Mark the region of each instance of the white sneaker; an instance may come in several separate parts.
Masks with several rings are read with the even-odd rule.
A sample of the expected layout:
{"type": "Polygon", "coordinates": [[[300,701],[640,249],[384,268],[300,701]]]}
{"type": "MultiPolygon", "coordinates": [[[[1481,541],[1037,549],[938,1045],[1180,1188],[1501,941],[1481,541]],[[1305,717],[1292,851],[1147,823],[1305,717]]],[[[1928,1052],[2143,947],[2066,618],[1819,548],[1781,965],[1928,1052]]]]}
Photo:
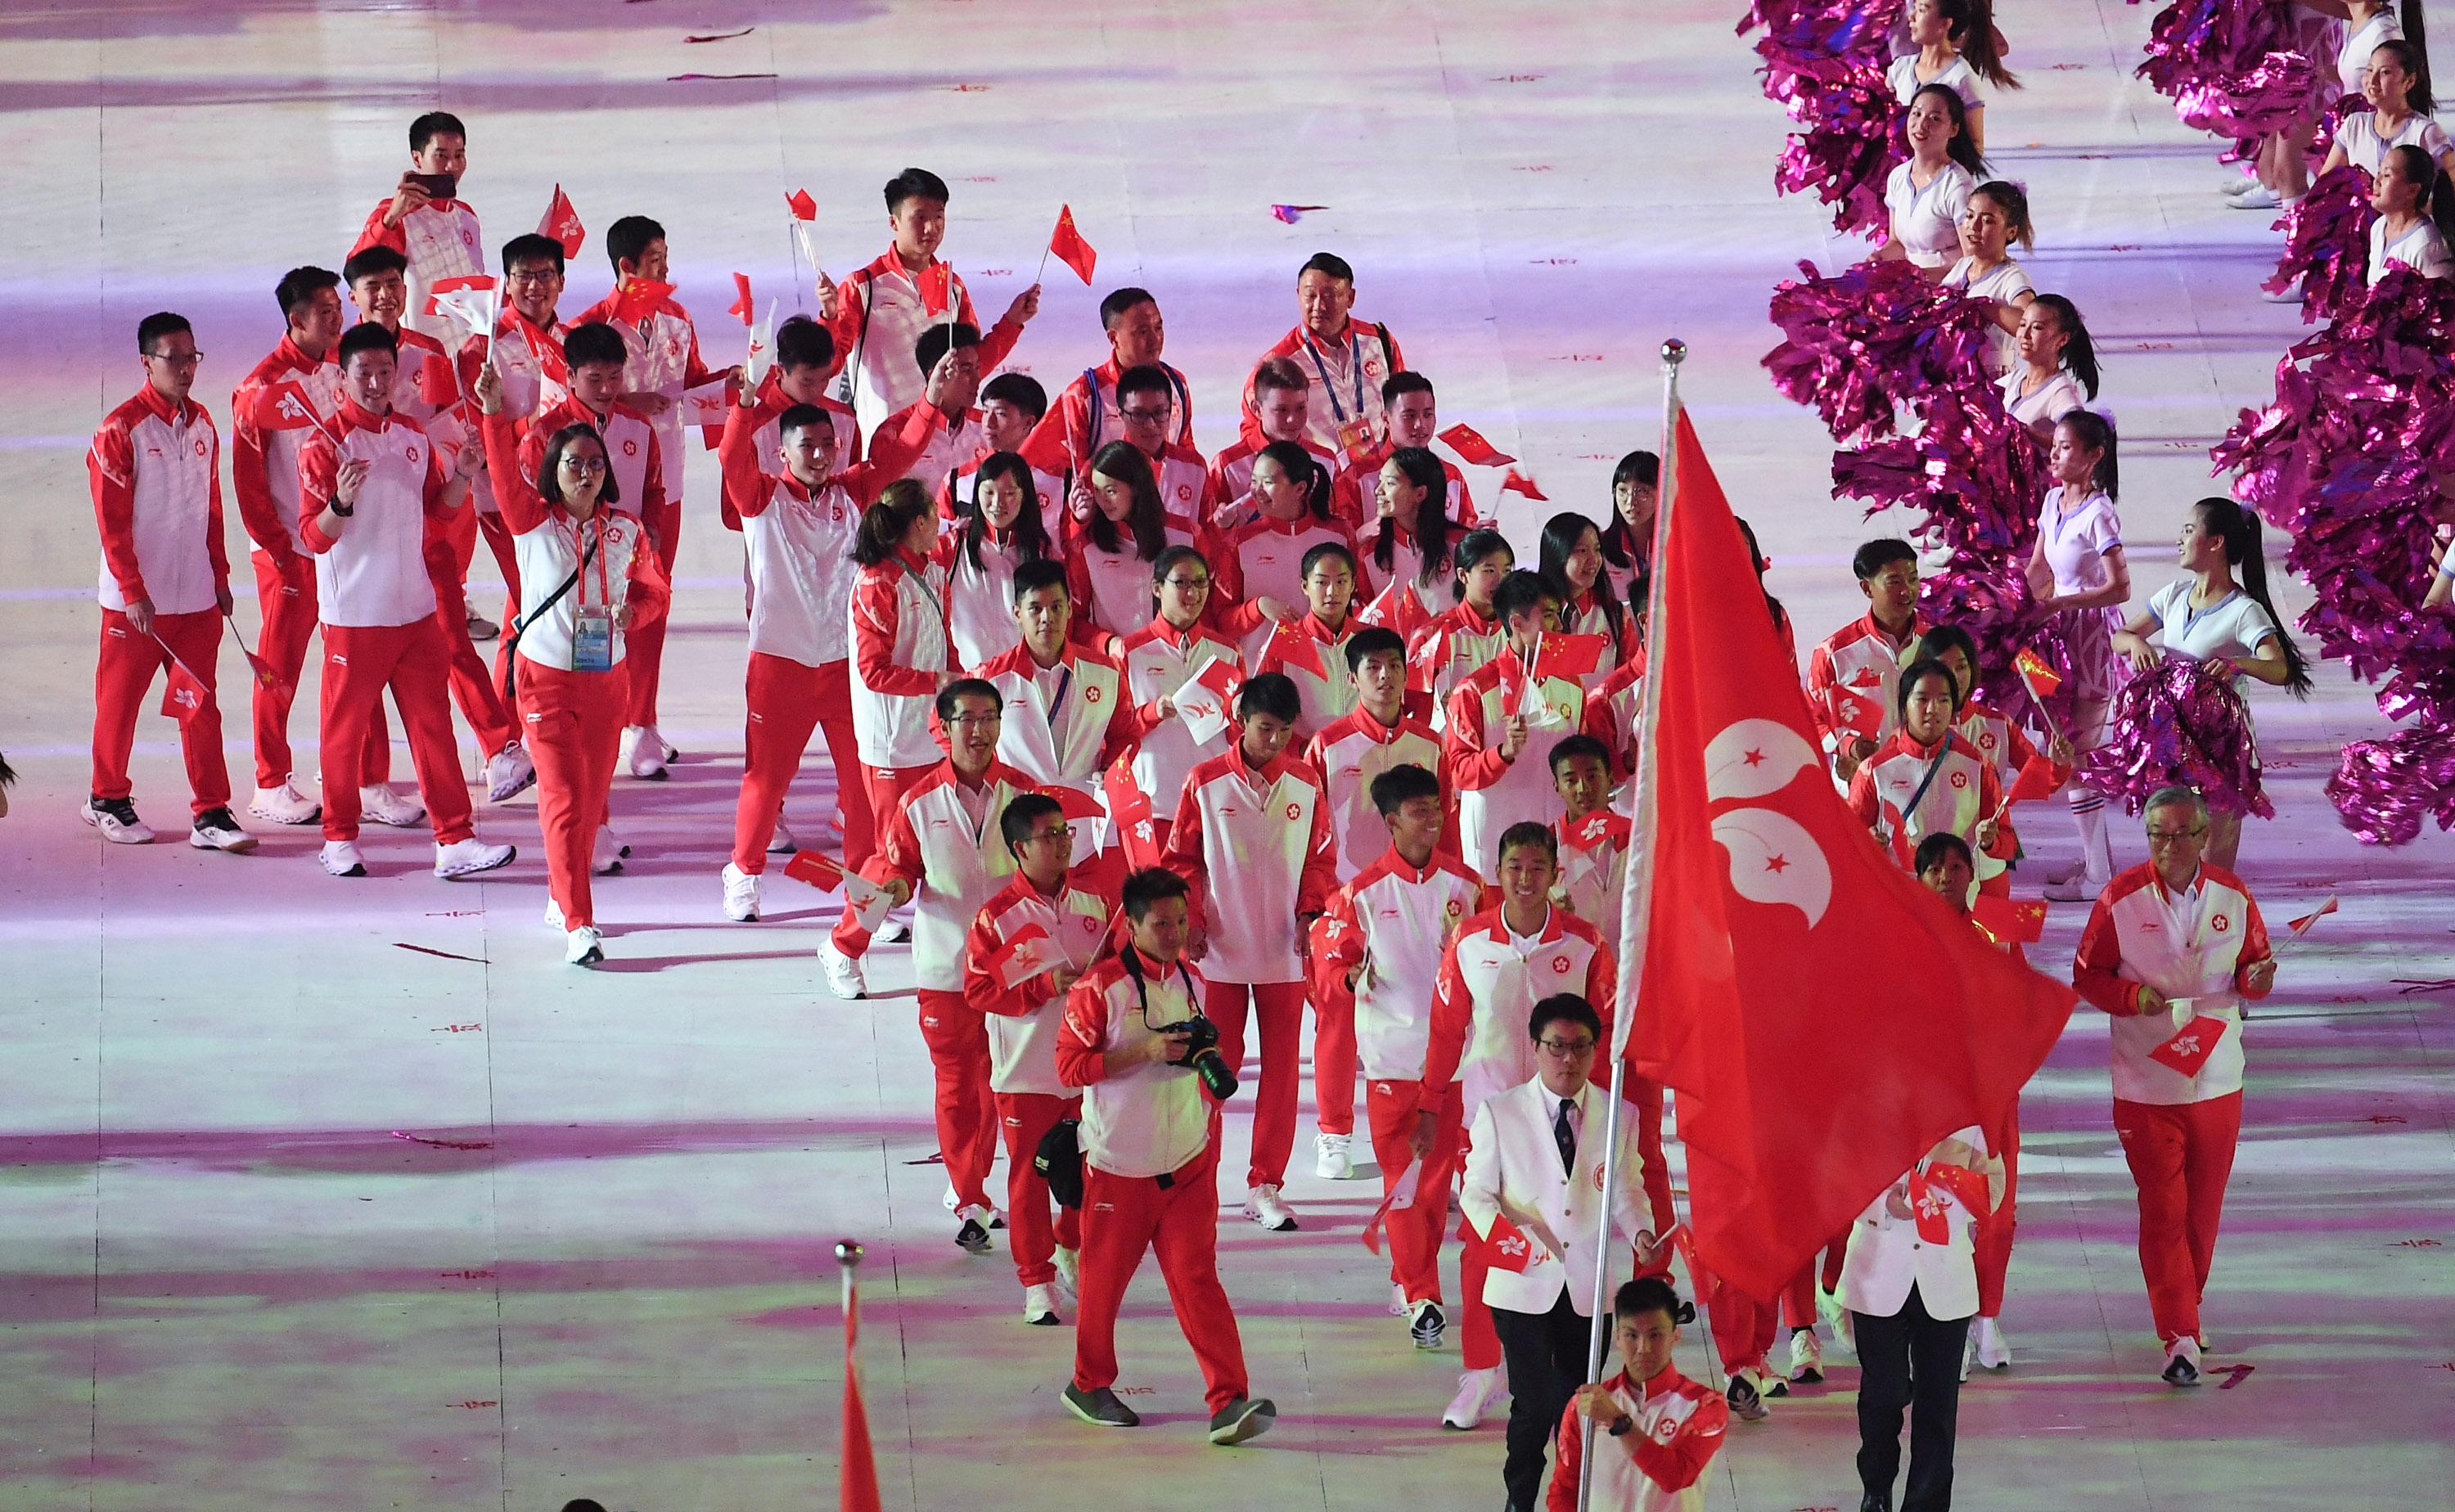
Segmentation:
{"type": "Polygon", "coordinates": [[[2283,201],[2275,192],[2263,186],[2254,184],[2248,192],[2228,196],[2227,202],[2231,208],[2247,211],[2274,210],[2282,207],[2283,201]]]}
{"type": "Polygon", "coordinates": [[[610,876],[619,874],[623,868],[622,857],[627,853],[606,827],[599,826],[593,840],[590,869],[593,876],[610,876]]]}
{"type": "Polygon", "coordinates": [[[1264,1183],[1251,1188],[1243,1210],[1245,1216],[1267,1230],[1274,1232],[1292,1232],[1299,1226],[1292,1212],[1281,1198],[1279,1186],[1264,1183]]]}
{"type": "Polygon", "coordinates": [[[291,779],[285,778],[280,786],[270,789],[257,789],[250,808],[251,815],[271,822],[287,825],[297,825],[316,822],[320,818],[321,809],[320,803],[299,793],[291,779]]]}
{"type": "Polygon", "coordinates": [[[2085,861],[2081,858],[2076,858],[2068,862],[2047,869],[2045,877],[2049,883],[2070,882],[2080,877],[2085,872],[2085,861]]]}
{"type": "Polygon", "coordinates": [[[2201,1349],[2195,1339],[2186,1336],[2176,1340],[2167,1349],[2165,1361],[2160,1378],[2175,1387],[2196,1387],[2201,1381],[2201,1349]]]}
{"type": "Polygon", "coordinates": [[[647,737],[653,739],[656,749],[665,762],[670,763],[679,760],[681,755],[678,748],[669,740],[662,736],[660,730],[653,726],[644,727],[648,733],[647,737]]]}
{"type": "Polygon", "coordinates": [[[191,847],[234,854],[253,852],[258,844],[257,838],[240,828],[226,806],[208,811],[194,817],[189,838],[191,847]]]}
{"type": "Polygon", "coordinates": [[[2103,890],[2105,879],[2091,878],[2084,872],[2065,879],[2050,882],[2043,891],[2042,896],[2047,901],[2094,901],[2103,890]]]}
{"type": "Polygon", "coordinates": [[[592,966],[603,960],[600,933],[592,926],[583,926],[567,932],[565,960],[573,965],[592,966]]]}
{"type": "Polygon", "coordinates": [[[761,877],[742,871],[729,860],[721,872],[723,915],[730,920],[740,922],[757,921],[760,917],[761,877]]]}
{"type": "Polygon", "coordinates": [[[318,857],[322,869],[335,877],[364,877],[367,873],[360,851],[354,841],[326,841],[321,848],[318,857]]]}
{"type": "Polygon", "coordinates": [[[1457,1430],[1471,1430],[1477,1426],[1503,1390],[1498,1367],[1467,1370],[1460,1375],[1458,1390],[1441,1416],[1442,1426],[1457,1430]]]}
{"type": "Polygon", "coordinates": [[[1058,1274],[1058,1284],[1070,1295],[1079,1296],[1079,1250],[1060,1245],[1054,1249],[1054,1261],[1058,1274]]]}
{"type": "Polygon", "coordinates": [[[1404,1284],[1393,1281],[1391,1285],[1391,1299],[1389,1310],[1391,1317],[1407,1317],[1411,1309],[1404,1284]]]}
{"type": "Polygon", "coordinates": [[[422,801],[398,793],[386,782],[363,786],[360,791],[361,816],[364,820],[397,828],[416,827],[425,822],[427,813],[422,801]]]}
{"type": "Polygon", "coordinates": [[[1989,1370],[1999,1371],[2007,1368],[2013,1361],[2007,1339],[1996,1318],[1980,1316],[1975,1320],[1972,1334],[1972,1350],[1976,1363],[1989,1370]]]}
{"type": "Polygon", "coordinates": [[[132,845],[152,843],[154,833],[138,818],[130,799],[97,800],[90,797],[80,809],[79,816],[83,822],[97,829],[105,839],[112,843],[132,845]]]}
{"type": "Polygon", "coordinates": [[[1430,1299],[1424,1299],[1410,1304],[1408,1312],[1410,1338],[1417,1349],[1429,1351],[1438,1348],[1446,1331],[1446,1319],[1437,1301],[1430,1299]]]}
{"type": "Polygon", "coordinates": [[[780,812],[765,849],[768,855],[791,855],[801,848],[793,833],[780,812]]]}
{"type": "Polygon", "coordinates": [[[1841,1303],[1836,1292],[1826,1291],[1819,1285],[1816,1291],[1816,1304],[1819,1315],[1836,1344],[1855,1354],[1855,1326],[1852,1314],[1841,1303]]]}
{"type": "Polygon", "coordinates": [[[621,756],[625,769],[633,777],[643,780],[663,780],[667,777],[666,761],[661,743],[655,736],[653,727],[634,726],[625,728],[621,739],[621,756]]]}
{"type": "Polygon", "coordinates": [[[439,877],[450,879],[498,869],[512,861],[517,853],[512,844],[490,844],[473,837],[448,845],[438,843],[436,848],[435,873],[439,877]]]}
{"type": "Polygon", "coordinates": [[[830,940],[822,943],[817,953],[831,991],[839,998],[852,1000],[865,998],[867,992],[862,962],[842,954],[830,940]]]}
{"type": "Polygon", "coordinates": [[[1036,1283],[1025,1287],[1023,1312],[1025,1323],[1042,1326],[1057,1326],[1062,1321],[1056,1311],[1056,1304],[1052,1287],[1046,1283],[1036,1283]]]}
{"type": "Polygon", "coordinates": [[[548,928],[560,932],[568,932],[566,917],[557,900],[549,893],[543,911],[543,921],[548,928]]]}
{"type": "Polygon", "coordinates": [[[2285,305],[2300,305],[2305,302],[2302,282],[2298,279],[2282,292],[2262,292],[2262,296],[2264,302],[2285,305]]]}
{"type": "Polygon", "coordinates": [[[609,819],[600,825],[600,831],[603,837],[613,847],[618,856],[627,858],[634,853],[630,843],[619,835],[609,819]]]}
{"type": "Polygon", "coordinates": [[[488,758],[482,774],[487,786],[487,800],[491,805],[503,803],[534,784],[537,778],[533,761],[520,743],[514,742],[488,758]]]}
{"type": "Polygon", "coordinates": [[[1353,1171],[1350,1150],[1351,1135],[1316,1132],[1316,1176],[1322,1179],[1344,1180],[1352,1177],[1353,1171]]]}
{"type": "Polygon", "coordinates": [[[1790,1357],[1786,1377],[1790,1382],[1799,1384],[1816,1384],[1823,1381],[1820,1341],[1813,1327],[1794,1331],[1790,1343],[1790,1357]]]}
{"type": "Polygon", "coordinates": [[[873,941],[879,943],[898,943],[906,941],[911,937],[909,927],[902,921],[890,918],[882,922],[879,928],[872,935],[873,941]]]}

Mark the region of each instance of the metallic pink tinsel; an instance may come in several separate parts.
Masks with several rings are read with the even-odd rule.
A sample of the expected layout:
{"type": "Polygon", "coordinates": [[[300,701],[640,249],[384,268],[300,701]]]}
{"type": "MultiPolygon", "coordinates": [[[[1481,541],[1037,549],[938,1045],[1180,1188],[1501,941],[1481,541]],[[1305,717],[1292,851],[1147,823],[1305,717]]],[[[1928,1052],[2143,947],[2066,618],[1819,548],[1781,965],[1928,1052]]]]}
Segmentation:
{"type": "Polygon", "coordinates": [[[2303,292],[2303,318],[2305,324],[2332,318],[2359,305],[2367,295],[2367,236],[2376,213],[2369,202],[2369,182],[2360,169],[2346,163],[2321,176],[2278,225],[2287,232],[2287,245],[2274,274],[2262,285],[2267,292],[2281,293],[2299,278],[2303,292]]]}
{"type": "Polygon", "coordinates": [[[1755,43],[1764,92],[1800,128],[1789,137],[1776,166],[1775,186],[1781,193],[1815,192],[1822,202],[1835,207],[1835,229],[1880,240],[1889,229],[1882,190],[1892,169],[1908,156],[1900,106],[1884,82],[1892,27],[1904,0],[1755,0],[1736,30],[1743,34],[1761,26],[1767,33],[1755,43]]]}
{"type": "Polygon", "coordinates": [[[2249,74],[2272,52],[2293,48],[2292,6],[2280,0],[2176,0],[2152,18],[2150,38],[2137,73],[2161,94],[2179,101],[2189,91],[2249,74]]]}
{"type": "Polygon", "coordinates": [[[2442,830],[2455,829],[2455,730],[2440,726],[2403,730],[2382,740],[2355,742],[2346,746],[2338,768],[2325,784],[2326,794],[2358,837],[2366,844],[2404,845],[2417,837],[2425,819],[2434,816],[2442,830]]]}
{"type": "Polygon", "coordinates": [[[1777,284],[1768,314],[1786,338],[1762,359],[1782,394],[1816,409],[1836,441],[1845,446],[1896,433],[1899,411],[1920,396],[1954,382],[1956,374],[1980,373],[1993,336],[1984,312],[1957,292],[1943,288],[1906,261],[1862,262],[1826,277],[1808,262],[1798,264],[1803,277],[1777,284]]]}
{"type": "Polygon", "coordinates": [[[2117,693],[2104,742],[2087,755],[2080,771],[2082,781],[2137,814],[2159,788],[2177,785],[2196,787],[2213,810],[2272,818],[2274,809],[2262,794],[2255,732],[2241,696],[2229,680],[2210,671],[2211,664],[2175,656],[2149,672],[2136,675],[2117,693]]]}
{"type": "Polygon", "coordinates": [[[2178,116],[2185,126],[2235,139],[2263,136],[2288,128],[2306,113],[2316,73],[2311,58],[2297,51],[2276,51],[2265,54],[2256,66],[2241,73],[2205,79],[2183,88],[2175,99],[2178,116]]]}

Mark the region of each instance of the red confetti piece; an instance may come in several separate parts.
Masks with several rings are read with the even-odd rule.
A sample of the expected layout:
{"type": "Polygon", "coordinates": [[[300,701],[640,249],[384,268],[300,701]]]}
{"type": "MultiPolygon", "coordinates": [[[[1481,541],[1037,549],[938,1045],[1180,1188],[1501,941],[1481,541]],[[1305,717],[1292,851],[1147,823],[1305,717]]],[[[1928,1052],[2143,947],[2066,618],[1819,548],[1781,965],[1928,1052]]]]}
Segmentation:
{"type": "Polygon", "coordinates": [[[1538,164],[1536,165],[1519,165],[1512,168],[1513,171],[1535,173],[1553,171],[1552,164],[1538,164]]]}
{"type": "Polygon", "coordinates": [[[774,79],[779,76],[770,71],[765,72],[716,73],[688,72],[668,76],[667,82],[755,80],[763,79],[774,79]]]}
{"type": "Polygon", "coordinates": [[[1492,76],[1490,82],[1517,83],[1535,82],[1546,76],[1538,72],[1492,76]]]}
{"type": "Polygon", "coordinates": [[[964,83],[941,87],[951,92],[984,92],[992,90],[993,85],[964,83]]]}
{"type": "Polygon", "coordinates": [[[2402,1240],[2394,1242],[2390,1247],[2424,1248],[2443,1247],[2442,1242],[2435,1239],[2423,1238],[2402,1240]]]}
{"type": "Polygon", "coordinates": [[[2404,1116],[2388,1114],[2370,1115],[2364,1121],[2374,1124],[2401,1124],[2408,1121],[2404,1116]]]}
{"type": "Polygon", "coordinates": [[[2228,1367],[2224,1372],[2226,1379],[2220,1383],[2219,1389],[2231,1389],[2255,1371],[2256,1366],[2248,1363],[2241,1363],[2228,1367]]]}
{"type": "Polygon", "coordinates": [[[437,1032],[457,1034],[480,1031],[483,1024],[474,1022],[465,1024],[454,1024],[439,1027],[430,1032],[437,1032]]]}
{"type": "Polygon", "coordinates": [[[493,1400],[471,1400],[450,1404],[457,1407],[466,1409],[478,1409],[499,1407],[499,1401],[493,1400]]]}
{"type": "Polygon", "coordinates": [[[482,917],[483,910],[454,910],[452,911],[432,911],[425,914],[426,917],[482,917]]]}
{"type": "Polygon", "coordinates": [[[1561,266],[1575,265],[1579,260],[1574,257],[1530,258],[1530,265],[1540,266],[1561,266]]]}
{"type": "Polygon", "coordinates": [[[476,1269],[474,1270],[447,1271],[438,1274],[443,1280],[479,1280],[495,1278],[496,1272],[491,1269],[476,1269]]]}

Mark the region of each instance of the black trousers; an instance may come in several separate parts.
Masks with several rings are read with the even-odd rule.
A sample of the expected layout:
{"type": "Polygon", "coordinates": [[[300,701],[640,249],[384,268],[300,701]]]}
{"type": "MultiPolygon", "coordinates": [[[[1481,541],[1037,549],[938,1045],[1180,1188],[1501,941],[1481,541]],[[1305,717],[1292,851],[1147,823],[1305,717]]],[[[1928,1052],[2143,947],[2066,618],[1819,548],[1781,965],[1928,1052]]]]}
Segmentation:
{"type": "Polygon", "coordinates": [[[1886,1318],[1853,1312],[1856,1346],[1862,1372],[1856,1409],[1860,1439],[1856,1463],[1863,1488],[1889,1506],[1899,1463],[1902,1410],[1909,1408],[1911,1440],[1908,1481],[1898,1512],[1942,1512],[1950,1507],[1960,1368],[1970,1320],[1930,1318],[1915,1284],[1899,1312],[1886,1318]]]}
{"type": "Polygon", "coordinates": [[[1504,1355],[1512,1396],[1503,1478],[1511,1508],[1533,1512],[1544,1504],[1547,1451],[1574,1390],[1585,1381],[1592,1366],[1587,1357],[1592,1321],[1575,1311],[1567,1287],[1548,1312],[1538,1315],[1493,1307],[1491,1312],[1504,1355]]]}

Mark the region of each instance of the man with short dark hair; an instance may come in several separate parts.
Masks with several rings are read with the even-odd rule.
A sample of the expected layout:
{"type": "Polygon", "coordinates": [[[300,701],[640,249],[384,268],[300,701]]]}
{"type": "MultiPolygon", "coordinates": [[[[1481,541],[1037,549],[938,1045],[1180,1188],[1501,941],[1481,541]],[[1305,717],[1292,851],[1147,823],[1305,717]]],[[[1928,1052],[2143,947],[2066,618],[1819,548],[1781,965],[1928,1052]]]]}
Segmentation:
{"type": "MultiPolygon", "coordinates": [[[[1361,531],[1373,514],[1378,474],[1392,454],[1403,447],[1432,451],[1439,425],[1433,386],[1428,377],[1409,370],[1392,373],[1380,386],[1381,424],[1379,442],[1347,464],[1337,480],[1333,502],[1338,514],[1361,531]]],[[[1437,457],[1447,481],[1446,509],[1450,518],[1463,528],[1491,528],[1495,522],[1491,518],[1479,517],[1463,472],[1446,457],[1437,457]]]]}
{"type": "MultiPolygon", "coordinates": [[[[1103,445],[1130,444],[1148,459],[1171,530],[1182,520],[1184,529],[1198,534],[1212,521],[1217,497],[1208,465],[1190,444],[1168,437],[1176,393],[1168,371],[1159,365],[1144,364],[1124,369],[1113,388],[1117,424],[1103,445]]],[[[1092,454],[1075,461],[1062,433],[1044,423],[1027,437],[1022,454],[1038,474],[1071,474],[1071,485],[1066,494],[1067,534],[1078,532],[1096,508],[1090,485],[1092,454]]]]}
{"type": "MultiPolygon", "coordinates": [[[[1388,327],[1352,319],[1355,285],[1352,268],[1338,255],[1320,252],[1304,264],[1296,282],[1300,322],[1263,354],[1261,361],[1291,359],[1310,380],[1305,433],[1318,448],[1348,462],[1359,457],[1386,433],[1386,421],[1377,403],[1384,381],[1407,365],[1388,327]]],[[[1248,399],[1257,397],[1248,379],[1248,399]]]]}
{"type": "Polygon", "coordinates": [[[1579,1385],[1559,1422],[1545,1512],[1580,1512],[1578,1501],[1588,1422],[1595,1433],[1591,1506],[1623,1512],[1701,1512],[1707,1503],[1701,1485],[1727,1435],[1728,1406],[1714,1390],[1685,1378],[1673,1361],[1679,1339],[1678,1300],[1667,1280],[1650,1275],[1622,1283],[1613,1296],[1613,1340],[1623,1361],[1621,1370],[1599,1383],[1579,1385]]]}
{"type": "Polygon", "coordinates": [[[1126,370],[1146,364],[1158,370],[1167,380],[1167,413],[1157,428],[1159,439],[1170,445],[1191,445],[1191,407],[1187,380],[1180,371],[1161,360],[1166,337],[1159,303],[1147,290],[1128,286],[1111,292],[1099,305],[1100,320],[1110,348],[1107,359],[1068,383],[1035,432],[1034,440],[1064,460],[1063,472],[1081,478],[1102,444],[1126,437],[1119,382],[1126,370]]]}
{"type": "Polygon", "coordinates": [[[875,450],[883,433],[898,431],[915,413],[925,413],[930,420],[929,443],[903,474],[917,481],[934,500],[957,468],[985,455],[988,446],[981,413],[972,407],[981,386],[982,341],[979,333],[966,323],[939,323],[927,327],[916,340],[916,359],[928,375],[922,397],[882,421],[868,439],[875,450]]]}
{"type": "Polygon", "coordinates": [[[1125,1293],[1146,1251],[1155,1248],[1176,1318],[1203,1370],[1212,1444],[1237,1444],[1268,1430],[1277,1413],[1269,1399],[1248,1398],[1244,1358],[1231,1306],[1216,1272],[1218,1117],[1190,1063],[1190,1022],[1203,1017],[1204,984],[1184,958],[1190,919],[1187,882],[1171,871],[1152,868],[1126,877],[1120,900],[1128,937],[1114,955],[1093,966],[1068,991],[1055,1047],[1060,1082],[1085,1091],[1080,1136],[1084,1173],[1083,1239],[1075,1362],[1062,1400],[1074,1416],[1098,1427],[1137,1427],[1141,1420],[1112,1390],[1118,1370],[1112,1335],[1125,1293]]]}
{"type": "Polygon", "coordinates": [[[145,385],[103,418],[88,453],[89,480],[101,545],[98,596],[101,612],[90,795],[79,816],[112,843],[143,844],[154,837],[133,809],[128,766],[138,715],[155,675],[176,665],[192,675],[194,684],[172,694],[180,708],[180,742],[192,792],[192,846],[243,854],[256,845],[228,812],[230,792],[214,689],[221,616],[231,609],[218,470],[219,439],[211,416],[189,397],[201,358],[186,317],[164,311],[145,317],[135,333],[145,385]]]}
{"type": "Polygon", "coordinates": [[[406,323],[431,337],[449,340],[456,333],[449,318],[426,312],[427,299],[437,281],[483,272],[482,242],[476,211],[457,197],[457,187],[468,169],[467,131],[459,118],[448,112],[433,111],[416,116],[407,131],[412,166],[402,175],[394,194],[373,211],[349,252],[354,255],[373,246],[383,246],[404,254],[409,298],[404,317],[406,323]]]}
{"type": "MultiPolygon", "coordinates": [[[[936,497],[942,516],[949,520],[964,520],[974,507],[979,471],[990,456],[1002,452],[1024,455],[1048,409],[1045,388],[1027,373],[1010,371],[995,374],[980,386],[978,393],[983,438],[980,454],[957,465],[946,476],[936,497]]],[[[1066,482],[1063,469],[1051,472],[1025,454],[1044,529],[1052,547],[1066,540],[1066,482]]]]}
{"type": "Polygon", "coordinates": [[[1887,537],[1865,542],[1854,555],[1852,569],[1860,591],[1869,600],[1869,614],[1830,635],[1812,651],[1805,679],[1811,711],[1821,734],[1825,752],[1834,764],[1836,782],[1845,788],[1859,764],[1897,729],[1897,688],[1900,670],[1931,622],[1917,607],[1919,570],[1916,551],[1907,541],[1887,537]],[[1846,716],[1857,699],[1874,704],[1872,736],[1854,727],[1846,716]]]}
{"type": "Polygon", "coordinates": [[[1284,356],[1266,357],[1248,381],[1244,420],[1238,440],[1213,456],[1209,468],[1210,507],[1201,518],[1213,530],[1225,533],[1242,526],[1260,513],[1251,498],[1253,463],[1265,446],[1276,440],[1303,445],[1317,463],[1335,474],[1341,465],[1336,454],[1314,438],[1307,428],[1311,381],[1295,362],[1284,356]]]}
{"type": "Polygon", "coordinates": [[[1006,701],[998,755],[1002,760],[1031,776],[1044,790],[1064,789],[1075,818],[1072,864],[1087,863],[1102,848],[1104,776],[1115,761],[1134,749],[1149,721],[1132,705],[1122,662],[1070,638],[1073,608],[1064,562],[1045,558],[1017,565],[1010,591],[1020,642],[972,671],[998,687],[1006,701]]]}
{"type": "MultiPolygon", "coordinates": [[[[568,329],[558,316],[558,301],[565,285],[565,255],[558,239],[528,232],[506,241],[500,252],[503,297],[491,344],[484,335],[453,333],[459,342],[457,360],[462,391],[472,393],[481,365],[491,362],[502,389],[502,413],[523,429],[538,411],[558,405],[568,393],[568,373],[561,344],[568,329]]],[[[477,525],[508,588],[503,613],[506,624],[517,618],[520,595],[517,550],[495,499],[491,480],[481,470],[473,485],[477,525]]]]}

